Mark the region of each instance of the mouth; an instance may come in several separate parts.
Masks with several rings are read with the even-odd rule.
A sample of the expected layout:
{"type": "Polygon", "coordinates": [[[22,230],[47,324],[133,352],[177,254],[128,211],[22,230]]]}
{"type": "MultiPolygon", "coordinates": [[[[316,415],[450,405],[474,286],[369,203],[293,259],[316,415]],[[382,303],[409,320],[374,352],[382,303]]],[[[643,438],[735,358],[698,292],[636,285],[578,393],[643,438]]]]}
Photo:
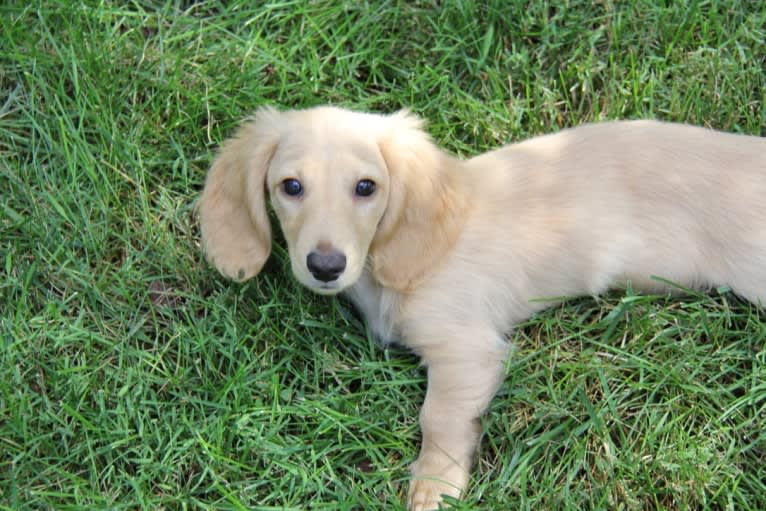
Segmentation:
{"type": "Polygon", "coordinates": [[[323,282],[310,286],[311,290],[315,292],[322,295],[333,295],[338,293],[342,290],[337,282],[333,281],[334,282],[323,282]]]}

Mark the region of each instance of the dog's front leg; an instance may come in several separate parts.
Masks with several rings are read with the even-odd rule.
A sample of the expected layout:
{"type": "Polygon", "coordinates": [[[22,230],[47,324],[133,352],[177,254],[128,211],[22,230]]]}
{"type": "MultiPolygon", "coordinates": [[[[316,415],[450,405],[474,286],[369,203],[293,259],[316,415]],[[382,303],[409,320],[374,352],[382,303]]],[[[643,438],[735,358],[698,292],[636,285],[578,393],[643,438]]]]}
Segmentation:
{"type": "Polygon", "coordinates": [[[408,506],[411,511],[437,510],[443,495],[459,497],[468,482],[469,473],[480,436],[480,418],[504,378],[505,359],[509,349],[507,343],[493,333],[490,339],[485,338],[475,344],[468,338],[455,339],[453,334],[448,342],[443,342],[426,350],[421,350],[421,355],[428,367],[428,386],[425,401],[421,411],[422,445],[419,457],[411,466],[412,480],[409,491],[408,506]]]}

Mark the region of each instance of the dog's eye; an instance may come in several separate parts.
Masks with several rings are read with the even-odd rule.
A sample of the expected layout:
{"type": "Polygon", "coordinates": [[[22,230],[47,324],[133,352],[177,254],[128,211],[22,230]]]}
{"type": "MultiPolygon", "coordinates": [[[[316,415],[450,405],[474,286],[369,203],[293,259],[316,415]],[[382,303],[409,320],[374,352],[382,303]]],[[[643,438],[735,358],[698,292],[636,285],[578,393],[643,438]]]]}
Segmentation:
{"type": "Polygon", "coordinates": [[[356,185],[355,192],[356,196],[365,197],[369,196],[373,194],[376,188],[376,183],[368,179],[361,179],[356,185]]]}
{"type": "Polygon", "coordinates": [[[303,192],[303,188],[301,182],[296,179],[291,178],[285,179],[282,183],[282,188],[285,194],[289,196],[300,196],[303,192]]]}

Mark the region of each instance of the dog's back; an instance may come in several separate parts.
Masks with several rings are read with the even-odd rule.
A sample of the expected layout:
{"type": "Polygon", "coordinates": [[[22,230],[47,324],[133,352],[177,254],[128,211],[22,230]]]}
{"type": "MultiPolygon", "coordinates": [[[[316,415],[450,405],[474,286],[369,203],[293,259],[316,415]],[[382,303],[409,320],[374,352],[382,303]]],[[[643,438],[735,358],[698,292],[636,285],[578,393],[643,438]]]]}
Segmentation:
{"type": "Polygon", "coordinates": [[[430,285],[437,288],[434,295],[450,296],[446,288],[465,290],[459,295],[483,296],[480,307],[493,310],[495,323],[504,328],[551,303],[546,298],[597,294],[629,283],[638,290],[655,291],[665,288],[661,278],[693,289],[727,285],[749,301],[766,303],[766,150],[766,139],[728,134],[690,126],[649,121],[628,121],[594,124],[514,144],[464,162],[462,170],[472,206],[465,228],[449,260],[430,285]]]}

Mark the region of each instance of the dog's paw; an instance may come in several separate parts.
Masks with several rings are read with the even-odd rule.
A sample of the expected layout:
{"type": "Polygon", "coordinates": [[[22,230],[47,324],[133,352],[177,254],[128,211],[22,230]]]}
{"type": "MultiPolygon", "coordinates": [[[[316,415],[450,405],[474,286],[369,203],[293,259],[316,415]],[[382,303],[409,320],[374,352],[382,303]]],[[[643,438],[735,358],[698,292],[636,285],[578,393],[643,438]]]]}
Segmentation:
{"type": "Polygon", "coordinates": [[[435,479],[415,479],[410,483],[408,502],[408,511],[431,511],[440,509],[440,503],[443,509],[447,507],[443,500],[444,495],[451,497],[458,498],[461,492],[458,488],[448,483],[435,479]]]}
{"type": "Polygon", "coordinates": [[[450,506],[444,502],[443,496],[459,498],[468,481],[468,472],[458,464],[438,451],[422,452],[418,460],[411,465],[412,478],[409,489],[408,504],[409,511],[425,511],[438,510],[440,505],[445,509],[450,506]]]}

